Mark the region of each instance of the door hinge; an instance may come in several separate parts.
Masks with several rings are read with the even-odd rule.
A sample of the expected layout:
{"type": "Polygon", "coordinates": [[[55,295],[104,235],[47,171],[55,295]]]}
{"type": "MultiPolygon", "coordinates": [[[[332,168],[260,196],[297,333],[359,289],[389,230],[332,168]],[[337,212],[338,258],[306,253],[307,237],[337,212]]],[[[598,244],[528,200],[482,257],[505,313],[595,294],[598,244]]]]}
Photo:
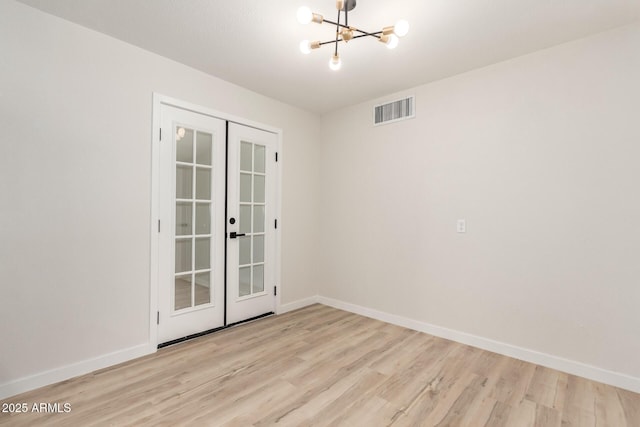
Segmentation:
{"type": "Polygon", "coordinates": [[[274,226],[276,230],[278,227],[278,221],[276,218],[274,221],[274,226]]]}
{"type": "Polygon", "coordinates": [[[277,296],[277,286],[274,286],[274,296],[277,296]]]}
{"type": "Polygon", "coordinates": [[[278,152],[275,152],[275,161],[278,162],[278,152]]]}
{"type": "Polygon", "coordinates": [[[159,322],[160,314],[158,310],[157,315],[157,323],[159,326],[159,322]]]}
{"type": "Polygon", "coordinates": [[[158,233],[160,233],[161,229],[161,223],[159,219],[158,221],[158,233]]]}

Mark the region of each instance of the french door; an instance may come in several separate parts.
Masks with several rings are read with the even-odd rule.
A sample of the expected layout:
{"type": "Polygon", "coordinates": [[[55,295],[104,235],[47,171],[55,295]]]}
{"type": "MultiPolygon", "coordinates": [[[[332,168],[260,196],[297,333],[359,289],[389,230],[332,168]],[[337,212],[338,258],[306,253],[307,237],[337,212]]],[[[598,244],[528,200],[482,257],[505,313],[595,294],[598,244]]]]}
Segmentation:
{"type": "Polygon", "coordinates": [[[162,104],[160,116],[161,124],[159,180],[158,269],[158,343],[164,343],[274,311],[275,215],[276,186],[273,160],[277,142],[276,134],[232,123],[207,115],[162,104]]]}
{"type": "Polygon", "coordinates": [[[277,141],[275,134],[230,122],[228,153],[229,163],[227,192],[228,197],[229,235],[227,246],[227,320],[229,324],[255,317],[273,310],[275,289],[275,208],[276,202],[275,177],[275,153],[277,141]]]}

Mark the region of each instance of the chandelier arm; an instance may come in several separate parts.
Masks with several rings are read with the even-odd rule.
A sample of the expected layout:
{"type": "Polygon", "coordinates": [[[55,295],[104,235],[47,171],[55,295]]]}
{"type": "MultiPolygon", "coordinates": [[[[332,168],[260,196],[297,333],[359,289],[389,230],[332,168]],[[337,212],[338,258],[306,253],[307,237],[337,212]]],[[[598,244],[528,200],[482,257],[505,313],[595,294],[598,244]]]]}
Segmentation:
{"type": "Polygon", "coordinates": [[[323,22],[324,22],[341,27],[342,28],[348,29],[349,27],[343,24],[338,23],[340,22],[336,22],[326,19],[324,19],[323,22]]]}
{"type": "Polygon", "coordinates": [[[382,33],[380,30],[379,32],[371,33],[364,33],[364,32],[361,34],[353,37],[353,39],[365,37],[370,36],[380,39],[380,34],[382,33]]]}
{"type": "MultiPolygon", "coordinates": [[[[375,33],[370,33],[358,35],[353,37],[353,39],[371,36],[380,39],[380,35],[378,35],[382,32],[379,32],[375,33]]],[[[341,42],[344,42],[344,40],[340,39],[336,40],[332,40],[321,42],[319,42],[319,46],[321,46],[329,44],[337,44],[341,42]]]]}
{"type": "MultiPolygon", "coordinates": [[[[379,31],[371,33],[361,30],[357,28],[352,28],[346,25],[326,19],[325,18],[323,22],[324,22],[346,29],[350,29],[357,32],[361,33],[363,35],[371,35],[376,36],[382,33],[384,31],[379,31]]],[[[357,36],[355,37],[359,37],[361,36],[357,36]]]]}

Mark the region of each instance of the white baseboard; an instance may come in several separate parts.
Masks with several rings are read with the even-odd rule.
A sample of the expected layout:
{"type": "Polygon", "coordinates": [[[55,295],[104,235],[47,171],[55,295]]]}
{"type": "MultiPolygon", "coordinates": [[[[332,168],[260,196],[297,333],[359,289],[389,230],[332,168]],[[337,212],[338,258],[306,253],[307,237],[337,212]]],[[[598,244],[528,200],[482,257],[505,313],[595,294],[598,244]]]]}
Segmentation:
{"type": "MultiPolygon", "coordinates": [[[[329,306],[443,338],[561,371],[635,392],[640,394],[640,378],[634,377],[559,357],[462,332],[357,305],[321,296],[314,296],[278,306],[276,314],[282,314],[317,303],[329,306]]],[[[144,344],[26,377],[0,384],[0,400],[41,387],[95,371],[156,352],[156,346],[149,344],[144,344]]]]}
{"type": "MultiPolygon", "coordinates": [[[[108,367],[152,353],[157,350],[156,346],[151,343],[142,345],[100,356],[65,366],[7,382],[0,384],[0,399],[4,399],[19,394],[38,388],[108,367]]],[[[317,303],[317,296],[307,298],[281,305],[277,309],[277,314],[281,314],[308,306],[317,303]]]]}
{"type": "Polygon", "coordinates": [[[418,331],[511,357],[589,379],[635,392],[640,394],[640,378],[635,377],[560,357],[524,348],[478,336],[419,321],[326,297],[318,296],[316,302],[329,306],[418,331]]]}
{"type": "Polygon", "coordinates": [[[38,388],[85,374],[130,360],[152,353],[156,351],[156,347],[149,344],[141,345],[89,359],[61,367],[7,382],[0,385],[0,399],[4,399],[19,394],[38,388]]]}
{"type": "Polygon", "coordinates": [[[318,296],[313,296],[299,300],[289,303],[280,305],[276,310],[277,314],[283,314],[295,310],[317,303],[318,303],[318,296]]]}

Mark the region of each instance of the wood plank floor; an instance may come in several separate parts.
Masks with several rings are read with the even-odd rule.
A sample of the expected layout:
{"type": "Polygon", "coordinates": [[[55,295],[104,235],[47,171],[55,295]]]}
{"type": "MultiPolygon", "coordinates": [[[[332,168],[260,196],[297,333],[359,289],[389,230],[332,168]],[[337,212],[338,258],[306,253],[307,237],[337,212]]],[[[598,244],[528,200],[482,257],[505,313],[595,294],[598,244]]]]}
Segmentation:
{"type": "Polygon", "coordinates": [[[159,425],[250,426],[557,426],[640,426],[640,395],[588,380],[321,305],[315,305],[297,311],[236,327],[160,350],[155,354],[7,399],[2,403],[70,403],[71,413],[0,414],[0,425],[23,426],[159,425]]]}

